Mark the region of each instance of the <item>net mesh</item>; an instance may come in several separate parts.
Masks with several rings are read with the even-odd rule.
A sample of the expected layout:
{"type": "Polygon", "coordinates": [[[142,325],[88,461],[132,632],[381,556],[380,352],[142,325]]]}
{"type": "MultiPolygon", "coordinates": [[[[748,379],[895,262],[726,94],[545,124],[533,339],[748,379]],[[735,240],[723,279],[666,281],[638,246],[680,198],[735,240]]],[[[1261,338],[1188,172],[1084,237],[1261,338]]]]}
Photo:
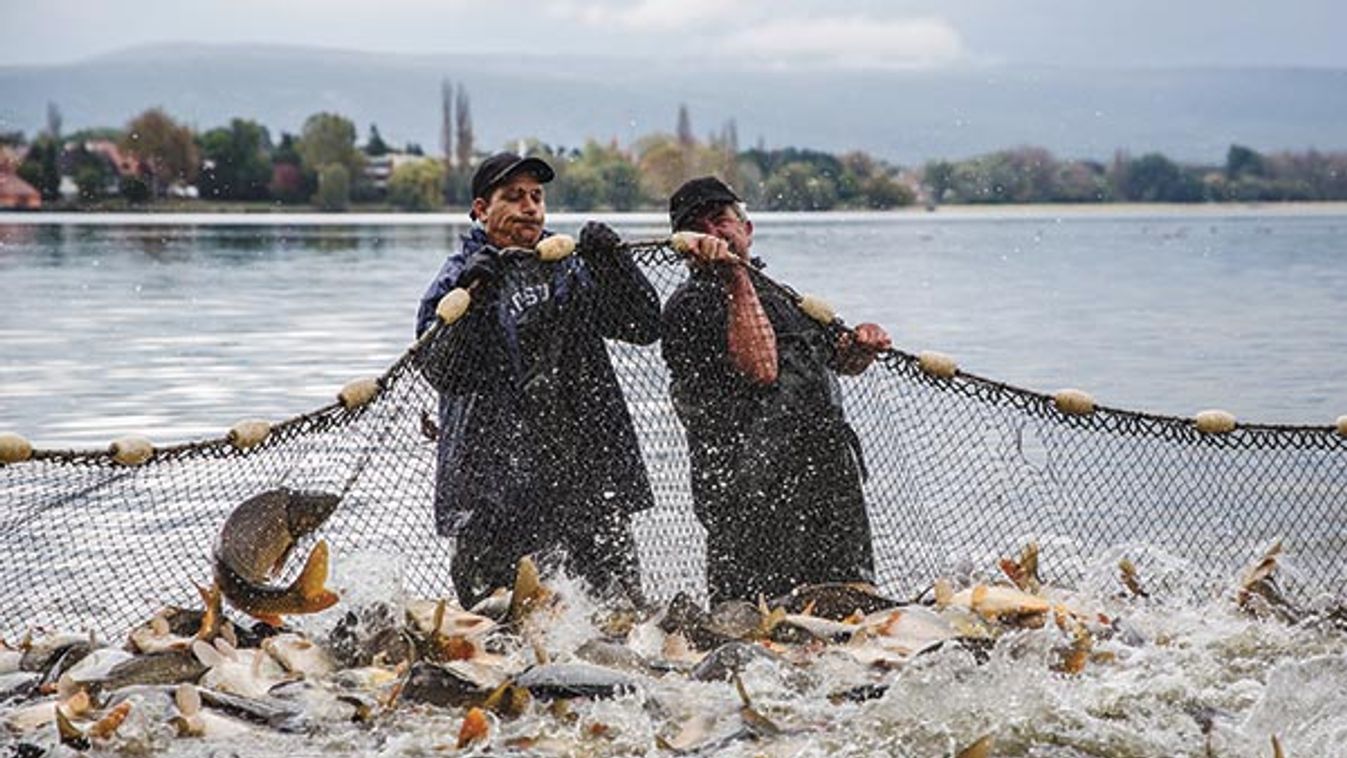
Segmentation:
{"type": "MultiPolygon", "coordinates": [[[[960,372],[946,379],[924,370],[917,355],[890,349],[862,375],[841,377],[848,418],[860,437],[870,473],[863,490],[872,526],[876,574],[882,590],[900,598],[918,594],[940,575],[985,571],[1032,540],[1042,546],[1044,581],[1073,585],[1104,581],[1122,557],[1133,560],[1155,591],[1219,591],[1272,541],[1280,538],[1293,560],[1288,589],[1301,593],[1335,592],[1347,575],[1347,440],[1332,427],[1241,425],[1226,434],[1204,433],[1190,420],[1099,407],[1084,416],[1058,411],[1053,398],[960,372]]],[[[427,421],[436,417],[437,395],[416,368],[415,346],[379,378],[379,392],[371,402],[350,409],[339,402],[275,425],[265,442],[242,451],[223,438],[161,448],[141,466],[121,466],[105,451],[37,450],[28,461],[0,466],[0,634],[14,635],[32,627],[122,632],[164,605],[196,603],[194,584],[210,581],[210,550],[228,513],[243,500],[277,485],[349,493],[318,535],[329,541],[335,559],[367,553],[397,557],[407,592],[427,597],[450,594],[452,541],[436,535],[432,510],[436,448],[427,421]]],[[[704,530],[693,515],[685,434],[668,397],[668,374],[657,345],[640,347],[610,341],[607,346],[637,430],[657,506],[637,514],[633,525],[647,598],[666,599],[683,590],[704,599],[704,530]]],[[[686,277],[686,269],[667,246],[653,242],[629,249],[664,299],[686,277]]],[[[759,286],[779,286],[759,275],[759,286]]]]}

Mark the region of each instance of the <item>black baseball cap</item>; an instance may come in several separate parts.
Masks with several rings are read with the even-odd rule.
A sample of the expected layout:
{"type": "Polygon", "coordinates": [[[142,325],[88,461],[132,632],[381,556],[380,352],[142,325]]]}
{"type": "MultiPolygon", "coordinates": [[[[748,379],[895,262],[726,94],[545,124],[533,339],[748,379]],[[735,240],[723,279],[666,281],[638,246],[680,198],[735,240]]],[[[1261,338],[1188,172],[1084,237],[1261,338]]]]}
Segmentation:
{"type": "MultiPolygon", "coordinates": [[[[555,172],[547,162],[537,157],[524,157],[512,152],[502,152],[492,155],[481,162],[473,176],[471,186],[473,199],[482,198],[487,200],[495,188],[517,172],[526,171],[531,173],[542,183],[550,182],[555,177],[555,172]]],[[[469,218],[475,218],[474,212],[469,210],[469,218]]]]}
{"type": "Polygon", "coordinates": [[[670,198],[669,213],[672,229],[677,232],[691,219],[696,212],[709,206],[742,202],[741,198],[724,182],[713,176],[705,176],[688,180],[676,190],[670,198]]]}

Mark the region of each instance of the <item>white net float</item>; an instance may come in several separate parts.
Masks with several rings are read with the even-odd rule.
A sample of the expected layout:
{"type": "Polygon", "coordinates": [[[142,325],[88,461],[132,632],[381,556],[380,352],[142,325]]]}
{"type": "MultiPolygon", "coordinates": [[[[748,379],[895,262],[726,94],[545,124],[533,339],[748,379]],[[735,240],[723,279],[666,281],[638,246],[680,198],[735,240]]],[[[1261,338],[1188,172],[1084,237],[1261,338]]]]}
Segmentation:
{"type": "Polygon", "coordinates": [[[1340,436],[1347,437],[1347,415],[1342,415],[1337,418],[1336,423],[1336,428],[1337,432],[1340,436]]]}
{"type": "Polygon", "coordinates": [[[467,311],[471,303],[471,296],[468,290],[463,288],[455,288],[442,297],[436,306],[436,314],[440,320],[447,324],[453,324],[467,311]]]}
{"type": "Polygon", "coordinates": [[[674,251],[682,255],[689,255],[699,240],[710,235],[689,231],[680,231],[673,234],[670,238],[670,245],[674,251]]]}
{"type": "Polygon", "coordinates": [[[941,378],[950,379],[956,375],[958,368],[957,364],[951,356],[933,351],[923,351],[918,356],[918,365],[923,372],[929,375],[941,378]]]}
{"type": "Polygon", "coordinates": [[[378,393],[379,388],[377,379],[372,377],[354,380],[345,385],[338,394],[338,399],[344,407],[348,410],[360,407],[370,402],[378,393]]]}
{"type": "Polygon", "coordinates": [[[227,439],[232,446],[239,450],[247,450],[263,442],[269,435],[271,431],[271,424],[264,420],[244,420],[235,424],[228,432],[227,439]]]}
{"type": "Polygon", "coordinates": [[[1,433],[0,438],[0,463],[8,464],[26,461],[31,457],[32,449],[31,445],[27,439],[17,434],[11,433],[1,433]]]}
{"type": "Polygon", "coordinates": [[[1213,409],[1200,412],[1194,416],[1194,420],[1197,430],[1207,434],[1225,434],[1235,429],[1236,419],[1234,415],[1226,411],[1218,409],[1213,409]]]}
{"type": "Polygon", "coordinates": [[[108,451],[117,463],[127,466],[135,466],[145,463],[154,455],[154,446],[147,438],[136,436],[128,436],[114,440],[109,446],[108,451]]]}
{"type": "Polygon", "coordinates": [[[571,255],[575,250],[576,242],[571,236],[563,234],[557,234],[540,241],[535,247],[535,251],[539,259],[543,261],[558,261],[571,255]]]}
{"type": "Polygon", "coordinates": [[[837,316],[836,311],[825,300],[813,295],[805,294],[800,297],[798,305],[803,313],[818,322],[825,325],[833,323],[837,316]]]}
{"type": "Polygon", "coordinates": [[[1091,415],[1095,409],[1095,403],[1093,397],[1088,393],[1082,390],[1073,388],[1065,388],[1057,392],[1054,396],[1054,406],[1061,412],[1068,415],[1091,415]]]}

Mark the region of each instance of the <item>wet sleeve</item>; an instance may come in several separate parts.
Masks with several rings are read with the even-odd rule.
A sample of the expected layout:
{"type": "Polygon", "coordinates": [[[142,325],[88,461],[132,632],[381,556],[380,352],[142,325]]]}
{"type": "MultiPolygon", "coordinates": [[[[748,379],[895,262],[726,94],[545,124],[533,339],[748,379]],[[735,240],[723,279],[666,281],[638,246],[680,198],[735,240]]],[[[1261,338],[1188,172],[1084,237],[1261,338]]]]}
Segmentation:
{"type": "Polygon", "coordinates": [[[489,373],[483,370],[492,353],[492,346],[498,338],[494,316],[495,308],[486,303],[474,303],[467,313],[453,324],[435,322],[434,329],[421,349],[418,364],[422,374],[437,391],[448,394],[462,394],[478,389],[489,373]]]}
{"type": "Polygon", "coordinates": [[[648,345],[660,338],[661,324],[659,297],[654,287],[629,254],[617,251],[607,251],[584,257],[585,263],[592,272],[599,289],[597,313],[597,326],[601,336],[638,345],[648,345]]]}
{"type": "Polygon", "coordinates": [[[491,354],[493,345],[498,338],[493,303],[480,294],[476,294],[468,311],[454,324],[441,324],[435,312],[441,298],[456,286],[465,259],[460,253],[448,258],[422,298],[417,315],[417,334],[419,339],[434,327],[418,357],[418,367],[428,382],[440,393],[460,394],[470,391],[483,381],[483,367],[491,354]]]}
{"type": "Polygon", "coordinates": [[[415,333],[418,338],[436,322],[436,309],[441,298],[453,288],[463,267],[465,260],[463,255],[459,253],[448,257],[422,297],[417,312],[415,333]]]}

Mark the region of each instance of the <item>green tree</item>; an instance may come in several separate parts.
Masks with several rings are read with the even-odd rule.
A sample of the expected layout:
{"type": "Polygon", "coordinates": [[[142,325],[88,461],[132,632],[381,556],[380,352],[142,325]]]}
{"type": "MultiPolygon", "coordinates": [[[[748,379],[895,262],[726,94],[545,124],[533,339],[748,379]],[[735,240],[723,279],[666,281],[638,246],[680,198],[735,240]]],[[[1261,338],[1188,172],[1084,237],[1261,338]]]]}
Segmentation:
{"type": "Polygon", "coordinates": [[[348,182],[352,177],[360,176],[364,163],[363,158],[356,148],[356,132],[353,122],[339,115],[325,112],[311,115],[305,122],[300,136],[295,146],[305,171],[318,172],[330,165],[337,164],[346,168],[348,182]]]}
{"type": "Polygon", "coordinates": [[[1263,156],[1251,149],[1237,144],[1233,144],[1228,148],[1225,172],[1228,179],[1237,180],[1246,176],[1260,177],[1265,175],[1263,156]]]}
{"type": "Polygon", "coordinates": [[[371,123],[370,128],[370,135],[367,141],[363,152],[368,156],[374,157],[386,155],[390,150],[388,146],[382,138],[375,123],[371,123]]]}
{"type": "Polygon", "coordinates": [[[859,195],[865,207],[877,210],[884,210],[911,205],[915,200],[915,193],[906,185],[901,183],[886,173],[881,173],[868,177],[861,181],[859,195]]]}
{"type": "Polygon", "coordinates": [[[324,211],[344,211],[349,207],[351,186],[350,173],[345,165],[338,163],[332,163],[321,168],[318,173],[318,187],[313,199],[314,204],[324,211]]]}
{"type": "Polygon", "coordinates": [[[268,186],[272,179],[271,141],[267,129],[257,122],[235,118],[228,126],[211,130],[201,136],[201,150],[204,160],[200,180],[200,189],[202,197],[245,200],[256,200],[269,198],[268,186]]]}
{"type": "Polygon", "coordinates": [[[443,185],[445,171],[441,161],[433,159],[422,159],[401,164],[395,168],[389,180],[388,199],[394,206],[411,211],[426,211],[439,208],[443,205],[441,189],[443,185]]]}
{"type": "Polygon", "coordinates": [[[1126,200],[1148,202],[1195,202],[1203,199],[1203,190],[1200,182],[1170,159],[1158,153],[1151,153],[1130,161],[1123,186],[1123,195],[1126,200]]]}
{"type": "Polygon", "coordinates": [[[36,189],[41,195],[44,201],[60,200],[60,181],[59,160],[61,148],[57,140],[45,132],[34,140],[23,162],[17,169],[17,174],[36,189]]]}
{"type": "Polygon", "coordinates": [[[61,164],[64,173],[72,177],[78,190],[78,197],[81,202],[95,201],[106,195],[110,185],[116,186],[117,169],[109,158],[101,153],[90,151],[83,142],[77,142],[63,153],[61,164]]]}
{"type": "Polygon", "coordinates": [[[196,180],[199,164],[199,153],[191,129],[174,121],[160,108],[152,108],[133,118],[126,128],[122,148],[139,159],[150,186],[151,193],[156,197],[162,196],[169,186],[176,183],[190,184],[196,180]]]}
{"type": "Polygon", "coordinates": [[[945,160],[937,160],[926,163],[922,173],[923,183],[927,188],[932,201],[938,204],[946,199],[946,195],[954,189],[954,175],[955,165],[945,160]]]}
{"type": "Polygon", "coordinates": [[[833,209],[838,201],[834,182],[822,174],[815,165],[802,161],[797,161],[784,165],[767,178],[765,185],[766,200],[769,210],[816,211],[833,209]]]}
{"type": "Polygon", "coordinates": [[[80,200],[86,202],[100,199],[104,196],[108,178],[107,174],[99,169],[97,165],[90,163],[82,166],[77,169],[73,177],[75,183],[78,189],[80,200]]]}

